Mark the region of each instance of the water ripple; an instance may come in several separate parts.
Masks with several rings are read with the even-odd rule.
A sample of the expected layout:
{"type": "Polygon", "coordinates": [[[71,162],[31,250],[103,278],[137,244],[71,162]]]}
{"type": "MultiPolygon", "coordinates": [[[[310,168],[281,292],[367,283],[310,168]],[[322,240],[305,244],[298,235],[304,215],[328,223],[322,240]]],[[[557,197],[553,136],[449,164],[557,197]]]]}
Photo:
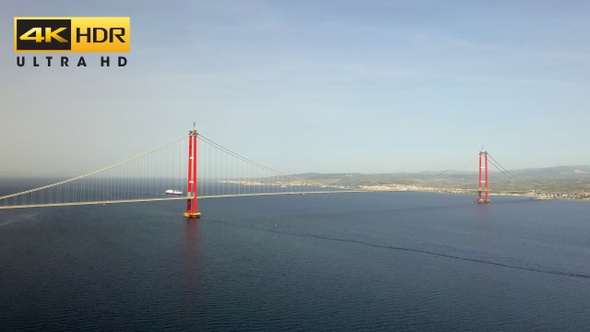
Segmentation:
{"type": "Polygon", "coordinates": [[[358,244],[370,247],[393,250],[411,252],[440,257],[477,263],[525,271],[534,272],[552,275],[586,279],[590,279],[590,275],[581,273],[566,272],[547,269],[534,268],[530,267],[508,264],[460,256],[436,252],[419,249],[397,246],[376,244],[358,240],[331,237],[323,235],[310,234],[310,233],[301,234],[286,232],[275,229],[265,229],[216,221],[216,223],[224,224],[228,226],[248,228],[249,229],[292,236],[313,238],[332,241],[352,243],[358,244]]]}
{"type": "Polygon", "coordinates": [[[4,226],[13,223],[23,221],[32,221],[36,219],[37,213],[26,213],[11,217],[10,217],[5,220],[1,223],[0,222],[0,226],[4,226]]]}

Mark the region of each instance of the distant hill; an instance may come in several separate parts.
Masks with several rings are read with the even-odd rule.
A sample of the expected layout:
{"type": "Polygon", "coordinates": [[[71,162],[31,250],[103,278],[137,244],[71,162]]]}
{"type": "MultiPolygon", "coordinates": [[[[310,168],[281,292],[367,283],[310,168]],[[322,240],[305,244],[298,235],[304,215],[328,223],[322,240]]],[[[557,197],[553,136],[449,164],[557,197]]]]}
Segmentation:
{"type": "Polygon", "coordinates": [[[522,170],[509,171],[518,178],[522,180],[529,179],[537,180],[546,179],[590,179],[590,166],[584,165],[578,166],[561,166],[546,168],[520,169],[522,170]]]}
{"type": "MultiPolygon", "coordinates": [[[[561,166],[545,168],[524,169],[516,170],[509,170],[509,172],[521,181],[530,185],[537,190],[552,192],[571,192],[590,191],[590,166],[586,165],[580,165],[578,166],[561,166]]],[[[410,185],[419,184],[445,172],[426,171],[413,173],[406,172],[366,174],[360,173],[313,173],[297,174],[298,177],[331,185],[346,186],[397,184],[410,185]]],[[[456,172],[453,177],[462,181],[476,181],[477,176],[477,172],[456,172]]]]}

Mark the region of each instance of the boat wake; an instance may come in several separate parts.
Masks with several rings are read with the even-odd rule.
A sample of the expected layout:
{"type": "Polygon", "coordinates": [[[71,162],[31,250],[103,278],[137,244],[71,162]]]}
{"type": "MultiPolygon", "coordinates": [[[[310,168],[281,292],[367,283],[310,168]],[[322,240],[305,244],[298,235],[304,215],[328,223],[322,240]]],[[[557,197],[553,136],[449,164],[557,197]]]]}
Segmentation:
{"type": "Polygon", "coordinates": [[[398,246],[376,244],[358,240],[331,237],[323,235],[310,234],[310,233],[301,234],[286,232],[276,229],[265,229],[247,226],[243,226],[217,221],[218,224],[224,224],[233,227],[240,227],[267,232],[299,237],[314,238],[324,240],[351,243],[371,247],[392,250],[410,252],[433,256],[443,257],[445,258],[470,262],[495,266],[511,269],[533,272],[559,276],[590,279],[590,274],[560,271],[554,270],[515,265],[491,261],[448,254],[425,250],[398,246]]]}
{"type": "Polygon", "coordinates": [[[559,271],[546,269],[533,268],[522,266],[501,263],[490,261],[447,254],[417,249],[395,246],[373,244],[368,242],[360,241],[356,240],[335,238],[320,235],[308,234],[304,235],[308,237],[333,241],[354,243],[374,247],[402,251],[412,252],[434,256],[442,257],[484,264],[497,266],[507,268],[554,275],[590,279],[590,274],[574,273],[559,271]]]}

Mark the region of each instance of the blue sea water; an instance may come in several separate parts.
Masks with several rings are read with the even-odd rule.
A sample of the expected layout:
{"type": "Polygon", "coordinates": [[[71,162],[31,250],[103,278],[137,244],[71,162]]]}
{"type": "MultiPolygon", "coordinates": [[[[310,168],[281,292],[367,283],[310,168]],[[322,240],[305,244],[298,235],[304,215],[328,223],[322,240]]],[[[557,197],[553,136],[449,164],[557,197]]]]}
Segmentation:
{"type": "Polygon", "coordinates": [[[406,192],[228,198],[200,200],[201,220],[185,220],[182,215],[185,204],[181,201],[0,211],[0,331],[362,331],[524,331],[587,330],[590,325],[590,202],[558,200],[540,201],[519,197],[492,197],[492,204],[475,204],[472,196],[406,192]]]}

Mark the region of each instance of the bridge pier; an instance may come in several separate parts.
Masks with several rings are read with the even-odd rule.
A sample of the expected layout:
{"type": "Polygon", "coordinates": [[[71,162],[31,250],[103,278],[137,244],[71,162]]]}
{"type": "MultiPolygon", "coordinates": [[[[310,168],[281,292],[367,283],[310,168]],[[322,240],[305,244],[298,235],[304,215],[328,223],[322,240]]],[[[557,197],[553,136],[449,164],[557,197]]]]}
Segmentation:
{"type": "Polygon", "coordinates": [[[481,203],[490,203],[489,194],[489,185],[488,162],[488,151],[480,151],[479,160],[479,184],[478,197],[476,202],[481,203]],[[481,195],[485,192],[485,196],[481,195]]]}
{"type": "Polygon", "coordinates": [[[186,218],[200,218],[202,213],[198,212],[197,189],[197,137],[198,135],[193,123],[193,130],[189,132],[188,176],[187,181],[187,209],[183,216],[186,218]]]}

